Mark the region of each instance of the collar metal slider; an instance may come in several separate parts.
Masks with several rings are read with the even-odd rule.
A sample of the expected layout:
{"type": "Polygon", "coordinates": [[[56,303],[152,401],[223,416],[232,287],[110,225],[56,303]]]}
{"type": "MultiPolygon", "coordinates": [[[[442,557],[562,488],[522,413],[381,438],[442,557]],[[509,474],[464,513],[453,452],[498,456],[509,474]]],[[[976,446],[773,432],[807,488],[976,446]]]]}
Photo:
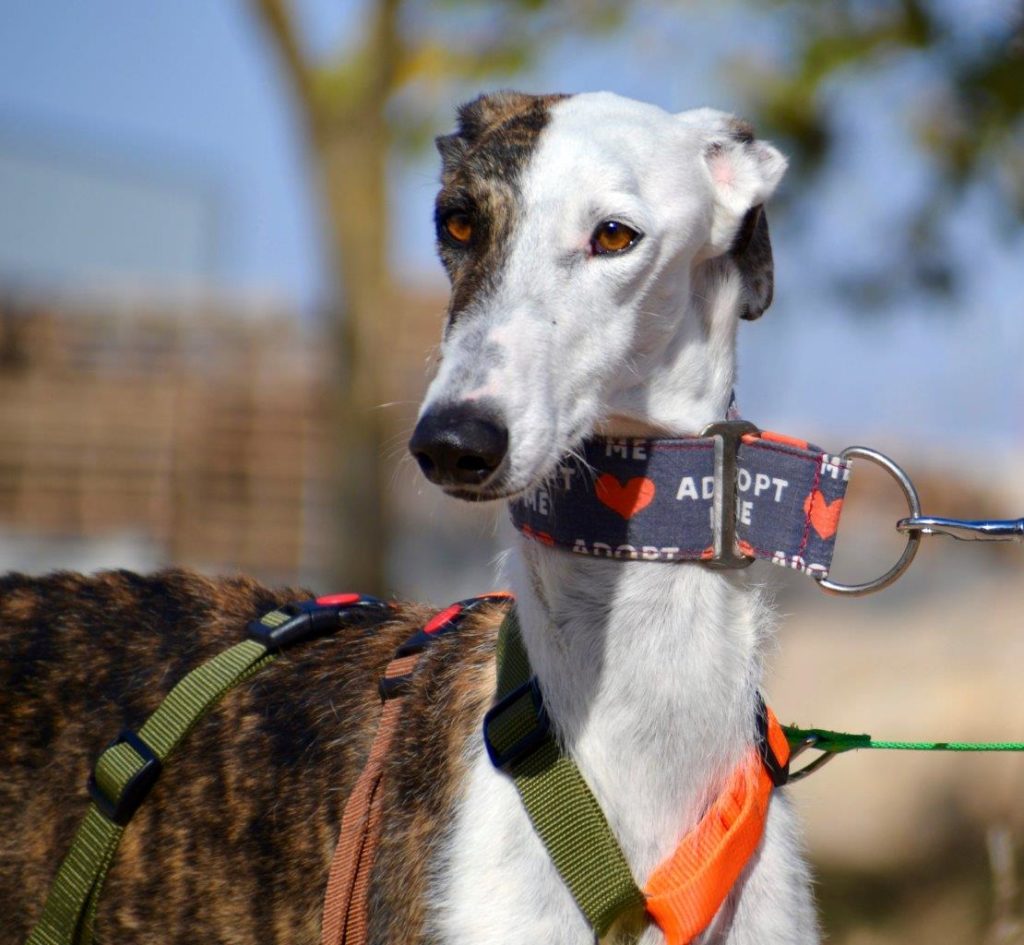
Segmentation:
{"type": "Polygon", "coordinates": [[[713,556],[702,562],[711,569],[738,569],[748,567],[755,559],[738,551],[736,531],[737,494],[737,453],[743,437],[749,435],[758,435],[761,431],[757,426],[745,420],[731,420],[709,424],[701,432],[701,437],[713,437],[715,441],[713,509],[713,556]]]}

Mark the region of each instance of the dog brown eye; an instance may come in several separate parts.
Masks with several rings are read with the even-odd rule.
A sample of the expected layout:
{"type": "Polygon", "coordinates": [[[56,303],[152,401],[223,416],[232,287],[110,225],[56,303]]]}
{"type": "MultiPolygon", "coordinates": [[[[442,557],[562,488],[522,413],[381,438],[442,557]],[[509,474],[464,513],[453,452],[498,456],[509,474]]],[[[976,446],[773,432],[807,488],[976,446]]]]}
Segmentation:
{"type": "Polygon", "coordinates": [[[466,244],[470,241],[473,232],[473,228],[469,218],[466,214],[460,213],[453,213],[444,220],[444,228],[446,232],[452,239],[461,244],[466,244]]]}
{"type": "Polygon", "coordinates": [[[591,251],[596,255],[618,253],[630,247],[636,242],[640,235],[636,230],[618,221],[606,221],[598,226],[591,238],[591,251]]]}

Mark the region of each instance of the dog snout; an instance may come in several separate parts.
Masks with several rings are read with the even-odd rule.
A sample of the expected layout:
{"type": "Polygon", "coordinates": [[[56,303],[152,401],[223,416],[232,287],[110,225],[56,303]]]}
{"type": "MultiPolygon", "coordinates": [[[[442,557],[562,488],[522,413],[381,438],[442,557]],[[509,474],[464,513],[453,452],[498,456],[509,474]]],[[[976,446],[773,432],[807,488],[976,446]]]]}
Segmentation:
{"type": "Polygon", "coordinates": [[[456,486],[480,486],[488,481],[502,463],[508,448],[508,429],[495,409],[479,404],[466,402],[430,408],[419,420],[409,444],[410,449],[426,477],[434,484],[456,486]]]}

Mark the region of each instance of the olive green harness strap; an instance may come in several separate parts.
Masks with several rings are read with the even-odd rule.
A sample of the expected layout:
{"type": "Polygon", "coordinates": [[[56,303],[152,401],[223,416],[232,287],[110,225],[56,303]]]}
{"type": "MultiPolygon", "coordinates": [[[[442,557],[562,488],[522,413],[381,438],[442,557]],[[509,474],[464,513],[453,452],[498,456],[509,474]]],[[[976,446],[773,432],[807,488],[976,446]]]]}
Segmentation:
{"type": "Polygon", "coordinates": [[[53,882],[41,916],[27,940],[27,945],[90,945],[101,891],[125,827],[158,778],[163,764],[201,718],[225,693],[275,660],[278,649],[339,627],[341,609],[352,607],[386,608],[385,602],[357,595],[339,595],[337,607],[312,600],[283,606],[248,624],[248,638],[205,662],[179,681],[136,733],[126,729],[98,758],[88,785],[93,801],[53,882]]]}
{"type": "Polygon", "coordinates": [[[276,658],[264,644],[248,639],[223,652],[184,677],[136,733],[126,731],[98,757],[89,785],[93,801],[53,882],[41,917],[29,937],[27,945],[89,945],[93,939],[93,928],[101,890],[126,824],[158,777],[163,763],[208,709],[226,692],[276,658]]]}
{"type": "Polygon", "coordinates": [[[497,704],[488,712],[484,724],[484,739],[492,761],[511,775],[533,825],[573,897],[599,937],[604,936],[619,916],[630,911],[641,915],[646,901],[598,804],[574,762],[561,752],[554,738],[537,683],[532,674],[513,607],[499,630],[497,654],[497,704]]]}

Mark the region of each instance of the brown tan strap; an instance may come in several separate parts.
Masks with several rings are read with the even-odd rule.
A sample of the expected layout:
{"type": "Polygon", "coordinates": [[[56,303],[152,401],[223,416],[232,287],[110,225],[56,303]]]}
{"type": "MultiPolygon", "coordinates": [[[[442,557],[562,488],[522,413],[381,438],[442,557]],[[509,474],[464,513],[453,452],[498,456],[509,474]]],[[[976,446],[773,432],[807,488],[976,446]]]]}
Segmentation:
{"type": "Polygon", "coordinates": [[[434,615],[425,625],[402,644],[379,682],[383,706],[376,733],[366,763],[345,805],[338,842],[332,862],[325,894],[322,922],[321,945],[366,945],[368,930],[368,893],[383,815],[383,771],[401,719],[409,677],[428,646],[444,634],[455,629],[466,616],[482,605],[494,602],[511,601],[508,592],[497,591],[455,603],[434,615]]]}
{"type": "Polygon", "coordinates": [[[381,690],[384,702],[376,734],[365,765],[345,805],[338,842],[331,866],[324,902],[321,945],[364,945],[367,939],[367,892],[380,831],[382,804],[381,782],[384,765],[398,728],[404,702],[401,691],[388,692],[387,682],[409,675],[422,654],[414,653],[393,660],[385,670],[381,690]]]}

